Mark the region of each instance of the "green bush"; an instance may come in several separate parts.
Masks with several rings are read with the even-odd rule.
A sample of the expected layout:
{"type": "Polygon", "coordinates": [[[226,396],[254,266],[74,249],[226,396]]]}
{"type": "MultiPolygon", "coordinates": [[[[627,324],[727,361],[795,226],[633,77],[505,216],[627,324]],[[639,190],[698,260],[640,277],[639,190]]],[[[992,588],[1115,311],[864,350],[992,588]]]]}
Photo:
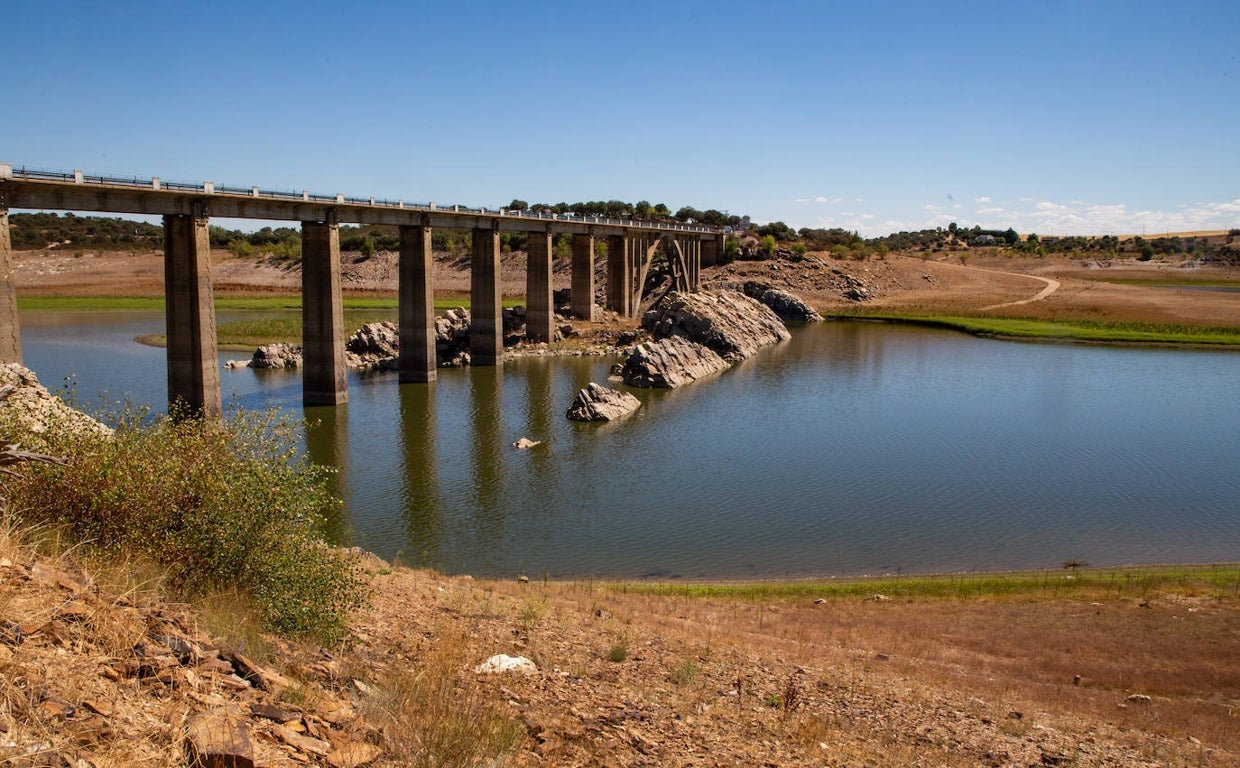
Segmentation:
{"type": "MultiPolygon", "coordinates": [[[[53,427],[46,433],[46,451],[69,458],[69,466],[35,466],[5,484],[9,506],[31,522],[53,525],[94,553],[145,557],[161,566],[173,591],[186,598],[233,590],[250,596],[268,628],[283,634],[312,635],[330,643],[341,636],[349,611],[361,605],[367,595],[357,567],[348,554],[328,547],[321,538],[324,515],[340,505],[326,486],[326,470],[298,455],[295,425],[273,413],[240,413],[223,421],[163,418],[144,425],[141,413],[124,412],[112,439],[53,427]]],[[[16,425],[1,424],[0,434],[15,435],[16,425]]]]}

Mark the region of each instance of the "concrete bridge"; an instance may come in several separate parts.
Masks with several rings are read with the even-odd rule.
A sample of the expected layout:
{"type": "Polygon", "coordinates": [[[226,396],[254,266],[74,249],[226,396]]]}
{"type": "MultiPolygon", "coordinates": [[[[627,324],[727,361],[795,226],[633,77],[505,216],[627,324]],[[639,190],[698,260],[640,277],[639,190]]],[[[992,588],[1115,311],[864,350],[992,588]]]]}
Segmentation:
{"type": "Polygon", "coordinates": [[[302,234],[303,400],[306,405],[337,405],[347,402],[338,224],[344,223],[394,225],[399,228],[398,316],[400,332],[400,382],[430,382],[436,378],[431,241],[433,227],[472,230],[471,285],[471,358],[475,366],[500,366],[503,354],[500,277],[500,231],[514,231],[528,234],[528,263],[526,280],[527,336],[531,341],[550,341],[553,335],[552,238],[559,233],[572,236],[571,302],[574,315],[593,320],[596,241],[607,242],[606,305],[625,317],[635,316],[646,275],[660,242],[669,254],[677,290],[698,290],[700,267],[714,264],[723,252],[724,231],[702,226],[410,202],[219,186],[209,182],[194,184],[23,169],[0,163],[0,362],[21,362],[20,330],[12,276],[8,208],[162,215],[165,234],[165,287],[169,401],[206,413],[219,413],[222,406],[210,265],[209,216],[300,221],[302,234]]]}

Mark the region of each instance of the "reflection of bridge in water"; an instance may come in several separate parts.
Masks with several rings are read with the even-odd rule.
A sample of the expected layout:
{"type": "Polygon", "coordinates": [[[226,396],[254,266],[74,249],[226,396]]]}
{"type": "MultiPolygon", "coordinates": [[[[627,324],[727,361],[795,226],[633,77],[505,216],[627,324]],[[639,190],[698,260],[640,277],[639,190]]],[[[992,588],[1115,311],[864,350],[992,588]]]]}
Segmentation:
{"type": "Polygon", "coordinates": [[[269,219],[302,222],[303,402],[308,405],[338,405],[347,401],[338,224],[394,225],[399,228],[398,310],[401,382],[428,382],[436,379],[431,236],[434,227],[472,230],[471,283],[471,356],[474,366],[499,366],[503,355],[500,277],[500,231],[527,233],[526,316],[528,339],[549,342],[553,336],[552,237],[561,234],[572,236],[571,303],[575,315],[593,320],[596,241],[607,243],[605,305],[623,316],[634,317],[649,268],[660,245],[669,258],[676,289],[698,290],[700,267],[714,264],[722,253],[724,236],[720,229],[665,222],[651,222],[357,198],[197,184],[17,169],[0,163],[0,361],[21,362],[20,330],[12,280],[8,208],[162,215],[165,235],[165,282],[169,399],[200,411],[217,414],[222,407],[210,266],[209,217],[269,219]]]}

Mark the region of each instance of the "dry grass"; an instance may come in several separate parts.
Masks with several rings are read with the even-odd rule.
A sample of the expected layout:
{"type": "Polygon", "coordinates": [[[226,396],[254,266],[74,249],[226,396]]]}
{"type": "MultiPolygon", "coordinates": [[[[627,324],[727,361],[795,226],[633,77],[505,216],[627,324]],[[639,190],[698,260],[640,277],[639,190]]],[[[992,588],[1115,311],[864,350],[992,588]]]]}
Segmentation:
{"type": "MultiPolygon", "coordinates": [[[[1161,765],[1230,765],[1240,750],[1240,601],[1234,591],[1205,584],[1156,579],[1128,590],[1087,589],[1072,595],[987,594],[984,590],[969,598],[913,597],[875,601],[852,595],[830,597],[820,604],[808,597],[690,596],[646,593],[579,584],[547,586],[548,616],[575,617],[572,632],[583,633],[599,622],[595,655],[603,666],[580,660],[583,677],[619,686],[631,697],[657,700],[687,716],[707,712],[723,691],[736,688],[737,715],[730,728],[777,728],[786,749],[796,743],[795,763],[819,753],[831,766],[859,761],[880,765],[912,764],[942,746],[940,765],[976,765],[986,752],[961,736],[962,730],[1022,739],[1045,741],[1040,726],[1066,736],[1046,750],[1086,765],[1115,764],[1088,745],[1091,737],[1161,765]],[[628,661],[607,663],[606,644],[621,631],[626,635],[628,661]],[[656,655],[659,674],[631,677],[636,662],[649,664],[656,655]]],[[[496,593],[529,600],[530,586],[494,585],[496,593]]],[[[560,647],[558,664],[568,665],[560,647]]]]}

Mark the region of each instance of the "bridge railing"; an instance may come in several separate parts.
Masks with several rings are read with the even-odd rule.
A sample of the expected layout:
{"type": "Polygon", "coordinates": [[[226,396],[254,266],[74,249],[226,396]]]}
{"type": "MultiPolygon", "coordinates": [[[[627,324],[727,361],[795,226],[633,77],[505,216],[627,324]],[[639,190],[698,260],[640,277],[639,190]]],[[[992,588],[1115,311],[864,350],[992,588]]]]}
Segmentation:
{"type": "Polygon", "coordinates": [[[349,197],[342,195],[325,195],[285,190],[265,190],[255,186],[243,187],[203,182],[164,181],[158,178],[121,177],[85,174],[77,170],[69,172],[21,166],[11,168],[11,172],[5,178],[120,187],[163,191],[242,196],[261,199],[296,200],[319,203],[475,214],[492,214],[496,216],[585,223],[610,226],[706,233],[717,232],[713,227],[678,223],[628,219],[616,219],[600,216],[583,216],[569,212],[557,214],[552,212],[522,210],[518,211],[461,205],[442,205],[431,202],[406,202],[401,200],[349,197]]]}

